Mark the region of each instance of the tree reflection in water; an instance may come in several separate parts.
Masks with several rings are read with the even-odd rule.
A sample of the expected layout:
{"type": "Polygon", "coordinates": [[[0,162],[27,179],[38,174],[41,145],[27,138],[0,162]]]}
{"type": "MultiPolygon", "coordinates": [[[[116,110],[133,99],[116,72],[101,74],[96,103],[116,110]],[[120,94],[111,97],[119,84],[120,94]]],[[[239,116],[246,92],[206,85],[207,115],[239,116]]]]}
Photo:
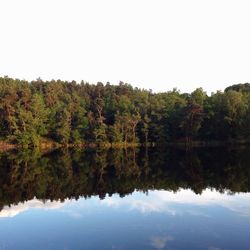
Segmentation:
{"type": "Polygon", "coordinates": [[[227,192],[231,193],[240,192],[250,192],[250,161],[249,148],[236,149],[222,148],[203,148],[188,150],[169,148],[161,149],[151,148],[147,149],[129,148],[131,149],[109,150],[59,150],[47,153],[43,153],[38,151],[25,151],[2,153],[0,158],[0,207],[17,203],[36,198],[42,200],[64,200],[68,198],[90,197],[97,194],[100,198],[117,193],[122,197],[136,190],[147,192],[150,190],[168,190],[177,191],[180,189],[190,189],[198,194],[207,188],[213,188],[220,192],[227,192]]]}

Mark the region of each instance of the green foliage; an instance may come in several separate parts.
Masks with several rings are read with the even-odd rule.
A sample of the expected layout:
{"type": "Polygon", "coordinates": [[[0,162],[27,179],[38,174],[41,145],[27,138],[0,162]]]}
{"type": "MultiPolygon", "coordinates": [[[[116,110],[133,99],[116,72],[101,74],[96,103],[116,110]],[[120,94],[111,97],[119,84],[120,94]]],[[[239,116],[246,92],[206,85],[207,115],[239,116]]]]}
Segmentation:
{"type": "Polygon", "coordinates": [[[228,141],[237,140],[250,141],[250,97],[249,84],[242,84],[230,86],[223,92],[217,92],[208,97],[202,88],[198,88],[190,94],[186,93],[182,94],[175,89],[165,93],[155,93],[142,89],[134,88],[130,85],[121,82],[118,86],[100,83],[93,85],[82,82],[78,85],[75,81],[69,82],[54,80],[45,82],[40,79],[30,82],[4,77],[0,81],[0,139],[30,147],[38,146],[44,138],[66,145],[70,144],[93,143],[103,144],[108,143],[116,143],[124,145],[138,143],[161,143],[181,141],[204,140],[213,140],[228,141]]]}

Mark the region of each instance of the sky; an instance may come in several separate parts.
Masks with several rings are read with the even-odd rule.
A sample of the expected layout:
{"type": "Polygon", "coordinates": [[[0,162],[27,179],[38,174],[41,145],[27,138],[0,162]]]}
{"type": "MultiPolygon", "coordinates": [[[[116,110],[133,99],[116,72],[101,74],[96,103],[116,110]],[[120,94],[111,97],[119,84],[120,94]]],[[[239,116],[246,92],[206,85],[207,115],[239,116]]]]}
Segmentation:
{"type": "Polygon", "coordinates": [[[129,83],[136,87],[150,89],[156,92],[162,92],[176,88],[182,92],[191,92],[200,86],[209,93],[221,90],[230,85],[240,83],[250,82],[250,17],[249,13],[250,1],[245,0],[142,0],[15,0],[0,0],[0,76],[6,75],[20,79],[33,80],[39,77],[45,80],[55,79],[85,81],[92,83],[99,82],[117,84],[121,81],[129,83]]]}

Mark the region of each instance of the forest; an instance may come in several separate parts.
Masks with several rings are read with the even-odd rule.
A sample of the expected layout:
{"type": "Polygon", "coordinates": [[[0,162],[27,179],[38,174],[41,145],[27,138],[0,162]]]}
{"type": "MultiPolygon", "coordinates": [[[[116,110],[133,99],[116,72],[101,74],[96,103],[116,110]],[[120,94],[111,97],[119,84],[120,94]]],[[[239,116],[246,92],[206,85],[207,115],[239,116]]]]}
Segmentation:
{"type": "Polygon", "coordinates": [[[44,144],[71,145],[118,145],[122,146],[160,144],[169,143],[190,143],[200,141],[207,142],[248,143],[250,139],[250,83],[232,85],[223,91],[217,91],[208,96],[202,88],[198,88],[191,93],[182,93],[176,89],[162,93],[154,93],[150,90],[140,89],[122,82],[117,85],[98,83],[94,85],[84,82],[78,83],[74,81],[69,82],[58,80],[44,81],[40,78],[30,82],[24,80],[14,79],[6,76],[0,78],[0,142],[29,147],[34,147],[44,144]]]}

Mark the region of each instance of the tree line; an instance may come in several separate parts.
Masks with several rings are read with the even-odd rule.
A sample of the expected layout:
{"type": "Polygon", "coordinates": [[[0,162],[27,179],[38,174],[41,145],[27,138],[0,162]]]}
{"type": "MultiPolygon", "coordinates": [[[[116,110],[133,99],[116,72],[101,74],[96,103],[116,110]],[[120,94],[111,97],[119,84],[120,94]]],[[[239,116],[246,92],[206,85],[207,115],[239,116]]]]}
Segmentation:
{"type": "Polygon", "coordinates": [[[74,144],[109,144],[124,145],[174,142],[191,142],[195,140],[206,141],[238,141],[247,142],[250,138],[250,84],[239,84],[231,86],[222,91],[218,91],[208,96],[201,87],[190,93],[181,93],[177,89],[163,93],[154,93],[149,90],[134,88],[130,85],[122,82],[117,85],[99,83],[95,85],[84,82],[78,83],[58,80],[44,81],[40,79],[31,82],[2,76],[0,80],[0,140],[27,146],[37,146],[43,142],[55,142],[63,145],[74,144]]]}

